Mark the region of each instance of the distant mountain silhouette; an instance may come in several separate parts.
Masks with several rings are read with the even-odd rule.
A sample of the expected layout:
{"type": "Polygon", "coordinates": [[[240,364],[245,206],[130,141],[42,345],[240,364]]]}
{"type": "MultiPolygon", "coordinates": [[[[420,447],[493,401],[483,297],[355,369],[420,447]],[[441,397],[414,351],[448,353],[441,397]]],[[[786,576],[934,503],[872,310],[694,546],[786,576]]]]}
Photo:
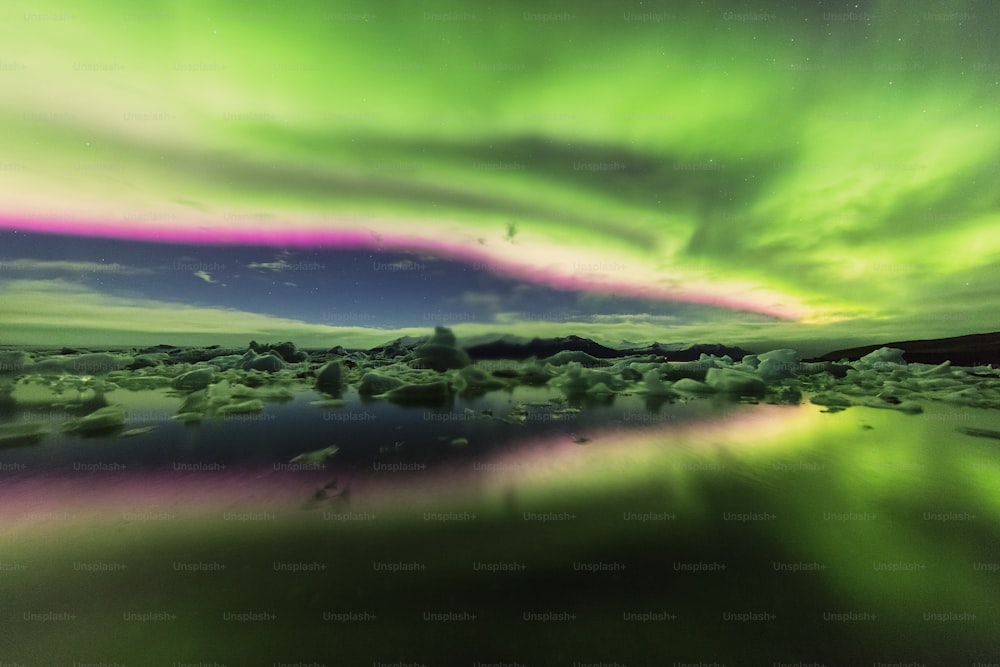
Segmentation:
{"type": "Polygon", "coordinates": [[[734,346],[729,346],[716,343],[682,344],[663,344],[655,342],[651,345],[626,351],[630,355],[648,355],[663,356],[669,361],[695,361],[699,359],[701,354],[713,355],[721,357],[727,355],[735,361],[739,361],[745,356],[753,353],[748,350],[734,346]]]}
{"type": "Polygon", "coordinates": [[[600,359],[609,359],[640,355],[660,356],[669,361],[696,361],[702,353],[720,356],[727,355],[737,361],[750,352],[741,348],[716,344],[663,344],[657,343],[639,348],[617,349],[608,347],[586,338],[572,335],[557,338],[536,338],[524,343],[501,339],[491,342],[469,346],[464,349],[473,360],[486,359],[503,359],[522,360],[530,357],[545,358],[563,351],[579,351],[600,359]]]}
{"type": "Polygon", "coordinates": [[[993,364],[1000,364],[1000,332],[999,332],[926,340],[916,340],[878,344],[833,351],[816,359],[824,361],[836,361],[842,359],[854,360],[882,347],[898,348],[904,350],[904,359],[909,362],[938,364],[947,360],[958,366],[969,366],[993,364]]]}
{"type": "Polygon", "coordinates": [[[520,360],[534,356],[540,358],[548,357],[562,351],[579,351],[584,352],[596,358],[606,359],[620,356],[619,351],[602,345],[586,338],[571,335],[563,337],[542,339],[535,338],[525,343],[513,342],[502,340],[470,346],[465,349],[473,360],[484,359],[509,359],[520,360]]]}

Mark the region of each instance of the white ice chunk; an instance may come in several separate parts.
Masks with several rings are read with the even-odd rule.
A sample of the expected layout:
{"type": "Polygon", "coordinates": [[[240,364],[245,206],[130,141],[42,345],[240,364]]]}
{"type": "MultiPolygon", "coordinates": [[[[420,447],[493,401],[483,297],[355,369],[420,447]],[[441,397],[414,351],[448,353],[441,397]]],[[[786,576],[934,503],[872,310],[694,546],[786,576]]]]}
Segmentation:
{"type": "Polygon", "coordinates": [[[645,391],[648,395],[655,396],[663,396],[676,395],[670,383],[666,383],[661,379],[659,371],[655,369],[648,369],[643,376],[643,383],[645,391]]]}
{"type": "Polygon", "coordinates": [[[263,410],[264,406],[263,402],[259,399],[251,399],[243,401],[228,403],[217,408],[217,413],[222,415],[233,414],[239,414],[259,412],[263,410]]]}
{"type": "Polygon", "coordinates": [[[32,358],[24,351],[18,350],[16,351],[0,351],[0,375],[4,375],[8,374],[13,375],[24,373],[32,358]]]}
{"type": "Polygon", "coordinates": [[[429,402],[436,403],[449,399],[451,392],[448,382],[440,379],[432,382],[413,384],[405,384],[386,393],[385,397],[391,401],[404,404],[409,403],[424,403],[429,402]]]}
{"type": "Polygon", "coordinates": [[[909,369],[916,377],[924,377],[939,376],[950,377],[952,372],[951,362],[947,360],[937,365],[923,364],[921,363],[909,365],[909,369]]]}
{"type": "Polygon", "coordinates": [[[124,408],[118,405],[112,405],[103,407],[83,417],[65,423],[62,428],[66,431],[87,434],[93,434],[112,430],[124,425],[126,414],[124,408]]]}
{"type": "Polygon", "coordinates": [[[28,423],[0,424],[0,447],[16,446],[36,443],[43,439],[45,435],[50,431],[46,424],[39,422],[30,422],[28,423]]]}
{"type": "Polygon", "coordinates": [[[257,370],[272,373],[281,370],[285,365],[284,360],[275,353],[258,354],[252,350],[248,350],[243,356],[239,366],[242,370],[257,370]]]}
{"type": "Polygon", "coordinates": [[[901,366],[905,366],[906,362],[903,358],[904,351],[897,348],[882,347],[862,357],[850,365],[857,369],[869,369],[879,371],[890,371],[895,370],[901,366]]]}
{"type": "Polygon", "coordinates": [[[322,366],[317,373],[316,386],[322,391],[333,393],[337,393],[342,390],[343,380],[343,368],[340,361],[330,361],[322,366]]]}
{"type": "Polygon", "coordinates": [[[414,350],[413,355],[414,360],[421,366],[441,372],[451,369],[460,369],[469,365],[471,360],[465,351],[457,347],[454,333],[447,327],[437,326],[433,336],[425,343],[414,350]]]}
{"type": "Polygon", "coordinates": [[[213,369],[209,368],[196,368],[178,376],[172,381],[172,386],[176,389],[187,391],[193,391],[203,389],[212,382],[214,374],[213,369]]]}
{"type": "Polygon", "coordinates": [[[755,375],[728,368],[709,368],[706,377],[706,384],[718,392],[734,395],[749,396],[763,396],[766,391],[766,383],[760,378],[755,375]]]}
{"type": "Polygon", "coordinates": [[[830,407],[838,407],[842,408],[849,407],[853,404],[850,398],[842,394],[834,392],[824,392],[814,395],[810,400],[811,403],[818,405],[830,407]]]}
{"type": "Polygon", "coordinates": [[[770,351],[760,355],[757,373],[767,383],[793,376],[798,369],[800,357],[796,351],[791,349],[779,349],[770,351]]]}
{"type": "Polygon", "coordinates": [[[705,394],[714,393],[714,388],[700,381],[689,378],[682,378],[673,383],[672,388],[678,392],[697,394],[705,394]]]}
{"type": "Polygon", "coordinates": [[[563,391],[569,394],[587,393],[599,384],[603,384],[605,389],[609,392],[621,391],[626,386],[626,382],[608,371],[585,368],[578,362],[569,362],[565,367],[563,374],[553,380],[553,384],[560,387],[563,391]]]}
{"type": "Polygon", "coordinates": [[[402,380],[395,377],[371,371],[364,374],[358,386],[358,393],[363,396],[372,396],[382,394],[397,388],[403,384],[402,380]]]}

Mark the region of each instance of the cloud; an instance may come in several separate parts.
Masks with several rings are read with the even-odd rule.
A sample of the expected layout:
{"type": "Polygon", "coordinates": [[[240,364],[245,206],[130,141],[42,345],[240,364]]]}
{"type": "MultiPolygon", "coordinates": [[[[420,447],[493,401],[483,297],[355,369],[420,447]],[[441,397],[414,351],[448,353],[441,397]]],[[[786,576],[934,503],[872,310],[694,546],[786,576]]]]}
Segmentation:
{"type": "Polygon", "coordinates": [[[499,325],[511,325],[520,326],[524,324],[551,323],[562,323],[574,321],[586,321],[587,317],[567,310],[543,312],[515,311],[501,311],[493,313],[493,322],[499,325]]]}
{"type": "Polygon", "coordinates": [[[614,324],[636,324],[641,323],[659,326],[673,326],[685,322],[675,315],[656,315],[641,313],[620,313],[618,314],[594,314],[586,316],[588,320],[595,323],[614,324]]]}
{"type": "Polygon", "coordinates": [[[272,262],[255,262],[248,264],[248,268],[267,270],[277,272],[286,271],[290,266],[288,262],[283,259],[272,262]]]}
{"type": "Polygon", "coordinates": [[[213,279],[210,274],[206,271],[194,271],[193,275],[208,283],[213,284],[217,284],[219,281],[213,279]]]}
{"type": "MultiPolygon", "coordinates": [[[[328,325],[228,308],[194,306],[182,303],[107,295],[66,280],[17,280],[0,283],[0,322],[4,322],[4,337],[7,344],[38,345],[123,346],[167,343],[178,345],[243,345],[250,340],[293,340],[302,347],[328,348],[334,345],[368,348],[402,336],[428,334],[429,326],[393,329],[328,325]]],[[[670,317],[644,314],[580,315],[552,313],[540,314],[509,311],[496,313],[493,322],[458,322],[450,324],[458,337],[510,333],[525,337],[579,335],[613,346],[625,339],[634,343],[716,342],[739,345],[758,352],[779,347],[792,347],[808,355],[818,355],[836,349],[877,342],[913,339],[915,330],[928,332],[929,337],[955,335],[956,319],[962,333],[988,329],[989,313],[955,311],[945,302],[939,309],[879,319],[831,321],[813,324],[768,320],[752,313],[709,322],[673,322],[670,317]]]]}
{"type": "Polygon", "coordinates": [[[460,298],[462,305],[472,308],[483,308],[492,311],[497,311],[502,309],[507,300],[503,294],[493,291],[464,291],[460,298]]]}
{"type": "Polygon", "coordinates": [[[392,330],[364,327],[338,327],[228,308],[194,306],[182,303],[107,295],[66,280],[15,280],[0,284],[0,319],[4,324],[5,341],[11,344],[98,345],[106,346],[151,344],[157,342],[181,345],[212,344],[244,344],[253,337],[259,340],[293,340],[303,346],[328,347],[338,344],[347,346],[368,347],[390,340],[398,335],[420,335],[426,333],[426,328],[392,330]]]}
{"type": "Polygon", "coordinates": [[[50,260],[19,258],[20,259],[0,260],[0,268],[5,272],[42,273],[71,273],[75,274],[88,273],[135,275],[147,275],[155,273],[151,269],[128,266],[123,264],[117,263],[86,261],[50,260]]]}
{"type": "Polygon", "coordinates": [[[279,272],[291,271],[294,267],[288,261],[292,253],[288,251],[283,251],[278,253],[273,261],[265,262],[252,262],[246,265],[248,268],[262,271],[279,272]]]}

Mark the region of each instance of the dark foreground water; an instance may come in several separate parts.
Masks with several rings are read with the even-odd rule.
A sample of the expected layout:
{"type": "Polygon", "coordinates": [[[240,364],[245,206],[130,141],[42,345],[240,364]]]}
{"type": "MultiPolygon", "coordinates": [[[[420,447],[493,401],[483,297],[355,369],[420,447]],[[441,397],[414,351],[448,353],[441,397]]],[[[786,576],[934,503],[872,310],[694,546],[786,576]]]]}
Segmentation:
{"type": "MultiPolygon", "coordinates": [[[[637,395],[579,405],[552,401],[557,393],[523,388],[441,408],[403,408],[346,394],[344,405],[311,405],[322,397],[307,390],[258,414],[185,425],[169,419],[177,400],[156,392],[124,392],[114,399],[130,408],[126,429],[155,428],[134,435],[87,438],[58,434],[0,451],[0,663],[26,665],[373,665],[612,665],[861,665],[874,664],[969,665],[1000,662],[1000,441],[961,433],[960,428],[1000,429],[996,412],[929,404],[921,416],[859,407],[829,415],[816,406],[738,405],[704,400],[650,405],[637,395]],[[298,453],[338,446],[331,458],[291,461],[298,453]]],[[[45,419],[38,411],[9,420],[45,419]]]]}

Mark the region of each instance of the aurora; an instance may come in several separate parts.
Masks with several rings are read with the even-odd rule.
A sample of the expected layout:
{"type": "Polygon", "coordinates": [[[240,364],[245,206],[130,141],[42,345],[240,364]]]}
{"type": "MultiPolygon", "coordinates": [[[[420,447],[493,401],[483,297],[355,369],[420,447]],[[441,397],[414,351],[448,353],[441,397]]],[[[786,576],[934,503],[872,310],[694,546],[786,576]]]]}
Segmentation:
{"type": "MultiPolygon", "coordinates": [[[[395,3],[341,11],[308,4],[287,12],[269,3],[210,2],[194,9],[169,1],[146,11],[108,1],[15,11],[5,23],[0,115],[8,132],[1,175],[6,193],[0,223],[3,229],[189,244],[254,243],[284,248],[364,246],[500,267],[505,276],[580,294],[622,293],[661,302],[703,304],[733,311],[735,318],[692,314],[675,322],[677,338],[692,339],[712,330],[718,339],[737,344],[769,340],[834,348],[843,343],[904,338],[916,329],[929,338],[990,330],[1000,246],[996,214],[999,74],[990,36],[992,9],[979,3],[958,3],[946,12],[872,4],[861,8],[776,6],[736,12],[722,3],[668,10],[598,7],[523,12],[513,7],[471,9],[443,2],[434,11],[395,3]],[[745,314],[760,315],[756,328],[745,327],[745,314]]],[[[456,323],[458,332],[513,331],[523,324],[547,336],[569,333],[567,322],[478,318],[456,323]]],[[[615,340],[626,323],[635,337],[653,341],[663,326],[581,319],[594,339],[615,340]]],[[[228,309],[224,292],[205,293],[206,306],[228,309]]],[[[293,318],[304,327],[318,323],[303,311],[293,318]]],[[[115,299],[121,295],[94,289],[90,299],[115,299]]],[[[59,322],[39,316],[37,325],[59,330],[59,322]]],[[[170,307],[150,297],[147,308],[170,307]]]]}

